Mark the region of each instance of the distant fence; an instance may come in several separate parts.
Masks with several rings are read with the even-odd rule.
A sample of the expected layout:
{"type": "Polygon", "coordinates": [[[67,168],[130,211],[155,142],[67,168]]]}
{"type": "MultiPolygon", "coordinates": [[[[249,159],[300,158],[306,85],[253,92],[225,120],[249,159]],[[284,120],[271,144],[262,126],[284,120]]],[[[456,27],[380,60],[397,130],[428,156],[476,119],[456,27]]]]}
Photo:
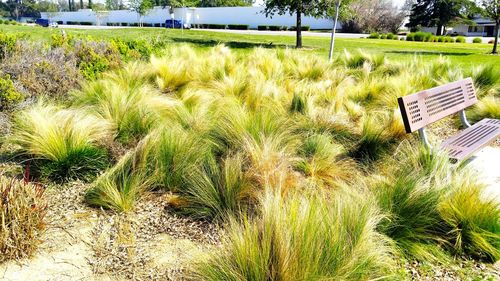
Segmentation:
{"type": "MultiPolygon", "coordinates": [[[[267,17],[262,13],[263,7],[222,7],[220,8],[178,8],[174,9],[174,18],[178,20],[182,20],[186,23],[198,25],[218,24],[227,25],[247,25],[253,29],[257,29],[259,25],[266,25],[291,27],[296,25],[295,15],[276,15],[271,17],[267,17]]],[[[64,24],[79,24],[106,25],[115,25],[120,26],[133,25],[139,22],[139,16],[136,12],[128,10],[118,10],[106,12],[97,12],[90,9],[82,9],[77,11],[73,12],[41,13],[42,18],[50,19],[64,24]]],[[[156,7],[140,20],[148,26],[163,26],[166,20],[171,18],[168,8],[156,7]]],[[[331,19],[308,17],[304,16],[302,20],[303,26],[308,26],[312,29],[329,29],[333,26],[331,19]]]]}

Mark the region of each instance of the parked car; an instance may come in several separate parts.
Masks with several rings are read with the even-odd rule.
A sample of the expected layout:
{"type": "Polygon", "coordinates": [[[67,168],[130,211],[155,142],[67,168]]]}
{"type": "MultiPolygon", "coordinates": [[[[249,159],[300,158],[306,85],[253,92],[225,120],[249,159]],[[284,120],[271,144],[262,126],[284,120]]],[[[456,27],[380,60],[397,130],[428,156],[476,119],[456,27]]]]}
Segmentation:
{"type": "Polygon", "coordinates": [[[184,23],[180,20],[176,20],[168,19],[165,22],[165,27],[168,28],[179,28],[190,29],[192,25],[184,23]]]}
{"type": "Polygon", "coordinates": [[[45,27],[58,27],[58,23],[56,22],[51,21],[47,19],[44,19],[40,18],[35,20],[35,24],[45,27]]]}

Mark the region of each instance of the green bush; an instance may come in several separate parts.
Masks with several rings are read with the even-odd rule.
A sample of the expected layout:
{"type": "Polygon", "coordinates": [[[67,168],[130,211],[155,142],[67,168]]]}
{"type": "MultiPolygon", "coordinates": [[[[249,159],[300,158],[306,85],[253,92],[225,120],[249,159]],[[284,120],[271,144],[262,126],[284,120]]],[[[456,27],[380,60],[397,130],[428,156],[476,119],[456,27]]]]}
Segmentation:
{"type": "Polygon", "coordinates": [[[12,34],[14,35],[4,33],[0,33],[0,60],[11,54],[11,53],[15,51],[17,41],[23,35],[18,35],[12,34]]]}
{"type": "Polygon", "coordinates": [[[269,30],[269,26],[267,25],[258,25],[258,30],[262,31],[269,30]]]}
{"type": "Polygon", "coordinates": [[[414,33],[414,40],[412,41],[423,42],[428,42],[429,40],[432,36],[432,34],[428,32],[418,32],[414,33]]]}
{"type": "MultiPolygon", "coordinates": [[[[310,26],[301,26],[301,30],[304,31],[310,31],[310,26]]],[[[292,31],[296,31],[297,29],[297,27],[295,26],[291,26],[289,30],[292,31]]]]}
{"type": "Polygon", "coordinates": [[[119,26],[127,26],[130,24],[128,23],[123,22],[119,24],[121,25],[119,26]]]}
{"type": "Polygon", "coordinates": [[[94,24],[91,22],[80,22],[80,25],[86,25],[89,26],[94,24]]]}
{"type": "Polygon", "coordinates": [[[0,20],[0,24],[4,24],[4,22],[1,18],[0,20]]]}
{"type": "Polygon", "coordinates": [[[22,101],[23,97],[21,93],[18,92],[8,74],[4,75],[5,76],[0,75],[0,111],[4,110],[21,101],[22,101]]]}
{"type": "Polygon", "coordinates": [[[380,34],[380,39],[387,39],[387,35],[386,34],[382,34],[381,36],[380,34]]]}
{"type": "Polygon", "coordinates": [[[208,24],[208,29],[225,29],[228,27],[224,24],[208,24]]]}
{"type": "Polygon", "coordinates": [[[410,33],[406,35],[406,41],[415,41],[415,33],[410,33]]]}
{"type": "Polygon", "coordinates": [[[375,231],[375,227],[380,217],[373,205],[352,195],[336,194],[329,200],[316,196],[309,197],[297,195],[284,196],[267,194],[260,204],[259,214],[256,218],[232,219],[228,225],[227,236],[220,251],[211,254],[209,259],[198,264],[195,269],[195,280],[233,280],[237,281],[250,280],[258,281],[273,280],[369,280],[383,278],[391,265],[390,250],[385,242],[385,238],[375,231]]]}
{"type": "Polygon", "coordinates": [[[80,22],[76,21],[67,21],[67,24],[70,25],[80,25],[80,22]]]}
{"type": "Polygon", "coordinates": [[[465,37],[461,36],[458,36],[455,41],[457,43],[466,43],[466,41],[465,37]]]}
{"type": "Polygon", "coordinates": [[[474,38],[472,42],[475,43],[482,43],[482,39],[483,38],[477,37],[475,38],[474,38]]]}
{"type": "Polygon", "coordinates": [[[45,227],[44,217],[45,217],[47,206],[44,196],[44,187],[30,183],[25,180],[20,180],[6,177],[0,174],[0,222],[0,260],[0,264],[10,259],[18,259],[31,256],[36,250],[40,242],[40,239],[45,227]]]}
{"type": "Polygon", "coordinates": [[[95,79],[103,72],[110,69],[115,69],[121,65],[121,60],[120,55],[117,49],[113,47],[113,45],[105,42],[85,41],[79,41],[75,43],[74,52],[77,59],[77,65],[80,71],[85,78],[90,80],[95,79]]]}
{"type": "Polygon", "coordinates": [[[269,30],[273,31],[277,31],[286,30],[286,27],[285,26],[271,25],[269,26],[269,30]]]}
{"type": "Polygon", "coordinates": [[[237,24],[238,25],[234,24],[229,24],[231,25],[227,25],[228,29],[239,30],[247,30],[249,29],[249,25],[237,24]]]}
{"type": "Polygon", "coordinates": [[[386,35],[386,39],[392,40],[396,37],[398,36],[392,33],[387,33],[386,35]]]}

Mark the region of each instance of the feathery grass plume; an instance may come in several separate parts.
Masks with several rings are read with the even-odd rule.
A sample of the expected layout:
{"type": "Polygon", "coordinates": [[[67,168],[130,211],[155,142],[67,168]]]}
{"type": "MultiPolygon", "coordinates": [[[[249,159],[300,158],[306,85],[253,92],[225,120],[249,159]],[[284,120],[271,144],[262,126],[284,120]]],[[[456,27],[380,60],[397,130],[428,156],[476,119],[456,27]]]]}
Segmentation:
{"type": "Polygon", "coordinates": [[[150,105],[152,100],[158,99],[159,95],[156,90],[147,84],[136,84],[120,80],[122,78],[126,79],[126,74],[122,77],[116,76],[111,79],[103,79],[88,83],[83,85],[82,89],[73,93],[74,99],[73,105],[76,107],[85,108],[86,111],[112,123],[116,131],[116,139],[121,142],[126,144],[134,141],[146,135],[154,125],[157,120],[157,114],[150,105]]]}
{"type": "Polygon", "coordinates": [[[500,119],[500,98],[498,98],[493,95],[489,96],[482,98],[471,108],[467,112],[467,116],[471,121],[476,122],[481,120],[485,118],[500,119]]]}
{"type": "Polygon", "coordinates": [[[157,175],[155,175],[155,167],[152,167],[148,160],[152,148],[146,144],[151,141],[149,136],[142,140],[134,150],[130,151],[121,158],[117,164],[103,174],[94,182],[92,187],[85,193],[85,199],[88,204],[113,210],[119,212],[127,212],[132,210],[136,202],[144,192],[151,188],[157,181],[157,175]]]}
{"type": "Polygon", "coordinates": [[[334,187],[343,182],[348,181],[356,177],[356,166],[354,162],[344,158],[342,160],[341,155],[345,153],[345,151],[342,146],[333,143],[330,137],[324,134],[316,134],[307,138],[301,146],[298,153],[301,159],[297,161],[296,168],[307,176],[308,179],[312,181],[313,185],[321,187],[327,186],[334,187]]]}
{"type": "Polygon", "coordinates": [[[439,205],[439,213],[443,219],[451,228],[446,237],[452,246],[455,253],[467,255],[494,263],[500,259],[500,204],[497,198],[488,196],[485,192],[485,187],[470,171],[460,171],[460,174],[456,174],[453,182],[451,191],[439,205]]]}
{"type": "Polygon", "coordinates": [[[46,213],[47,206],[45,198],[43,194],[44,190],[42,186],[37,185],[20,180],[6,177],[0,174],[0,264],[10,259],[18,259],[32,255],[36,250],[40,242],[41,235],[44,231],[45,225],[44,217],[46,213]]]}
{"type": "Polygon", "coordinates": [[[482,97],[488,94],[492,94],[496,96],[500,95],[500,73],[497,69],[494,64],[488,64],[475,68],[472,72],[472,77],[479,97],[482,97]]]}
{"type": "MultiPolygon", "coordinates": [[[[358,103],[364,106],[368,107],[373,104],[374,104],[376,100],[383,96],[385,92],[389,89],[390,85],[388,84],[386,79],[380,78],[372,78],[364,81],[360,81],[359,85],[350,93],[349,98],[358,103]]],[[[376,105],[378,109],[378,104],[376,104],[376,105]]]]}
{"type": "Polygon", "coordinates": [[[187,183],[184,189],[179,190],[183,204],[181,204],[182,211],[196,218],[213,219],[220,219],[229,216],[235,216],[248,209],[250,203],[254,201],[255,193],[254,187],[249,177],[243,169],[244,161],[242,155],[236,155],[232,156],[227,156],[219,166],[216,159],[211,156],[206,157],[200,167],[194,167],[188,173],[186,179],[187,183]]]}
{"type": "Polygon", "coordinates": [[[356,159],[369,162],[377,160],[385,154],[390,146],[391,139],[387,137],[386,126],[387,120],[386,122],[384,114],[371,114],[364,117],[362,121],[362,127],[361,138],[350,153],[350,155],[356,159]]]}
{"type": "Polygon", "coordinates": [[[211,146],[199,136],[176,126],[172,126],[159,129],[150,136],[151,141],[146,144],[152,150],[150,162],[155,164],[158,170],[159,180],[159,185],[163,188],[167,190],[176,192],[185,189],[187,184],[186,179],[190,174],[192,169],[194,169],[210,155],[211,151],[211,146]]]}
{"type": "Polygon", "coordinates": [[[400,173],[393,176],[390,176],[372,185],[372,188],[378,201],[380,209],[384,211],[387,217],[378,226],[379,231],[394,239],[401,252],[407,256],[421,260],[444,262],[448,261],[444,252],[438,246],[444,244],[445,231],[446,227],[443,222],[438,211],[438,206],[444,194],[443,190],[427,183],[421,177],[396,170],[394,173],[400,173]]]}
{"type": "Polygon", "coordinates": [[[386,242],[386,238],[374,230],[381,217],[374,205],[359,196],[343,194],[339,194],[327,199],[320,195],[306,197],[295,193],[285,198],[267,192],[261,201],[260,214],[254,218],[230,219],[227,228],[227,234],[220,252],[212,253],[207,261],[199,263],[195,268],[194,277],[201,280],[328,280],[366,280],[388,277],[392,263],[390,256],[391,249],[386,242]]]}
{"type": "Polygon", "coordinates": [[[295,93],[293,96],[290,107],[290,112],[294,113],[298,113],[302,114],[306,113],[307,109],[307,96],[295,93]]]}
{"type": "Polygon", "coordinates": [[[286,59],[283,59],[282,62],[284,64],[286,75],[296,80],[318,81],[326,77],[331,68],[328,62],[316,56],[306,55],[303,53],[294,52],[290,50],[286,50],[286,59]]]}
{"type": "Polygon", "coordinates": [[[158,86],[162,91],[167,92],[173,92],[178,90],[187,85],[193,80],[193,74],[191,70],[192,67],[191,62],[182,58],[165,57],[159,58],[152,56],[150,64],[153,70],[157,77],[156,82],[158,86]]]}
{"type": "Polygon", "coordinates": [[[384,55],[376,54],[372,54],[366,53],[359,51],[353,54],[345,50],[343,55],[338,57],[338,64],[345,66],[348,68],[360,68],[370,66],[369,68],[374,70],[386,64],[387,61],[384,55]]]}
{"type": "Polygon", "coordinates": [[[435,86],[457,81],[463,79],[463,74],[460,68],[455,67],[448,58],[441,56],[439,58],[430,62],[422,63],[418,66],[422,66],[427,76],[435,81],[435,86]]]}
{"type": "Polygon", "coordinates": [[[448,262],[449,258],[441,248],[447,244],[445,238],[449,229],[440,216],[439,207],[447,191],[451,170],[447,155],[441,152],[430,150],[422,146],[415,148],[408,142],[403,142],[392,159],[387,164],[386,177],[371,183],[371,188],[378,200],[379,206],[387,215],[387,219],[383,220],[379,226],[379,230],[393,239],[405,255],[421,260],[441,262],[448,262]]]}
{"type": "Polygon", "coordinates": [[[248,65],[247,64],[249,74],[252,76],[260,74],[263,76],[263,80],[269,80],[280,81],[285,78],[284,67],[282,61],[280,61],[276,53],[259,47],[260,48],[254,48],[251,54],[247,57],[248,65]]]}
{"type": "Polygon", "coordinates": [[[21,112],[16,116],[14,129],[10,141],[18,145],[21,153],[36,160],[36,166],[43,177],[58,181],[62,181],[70,179],[89,179],[108,166],[107,152],[97,144],[110,136],[112,131],[109,123],[104,120],[89,115],[77,110],[64,110],[51,105],[46,105],[40,102],[31,108],[21,112]]]}

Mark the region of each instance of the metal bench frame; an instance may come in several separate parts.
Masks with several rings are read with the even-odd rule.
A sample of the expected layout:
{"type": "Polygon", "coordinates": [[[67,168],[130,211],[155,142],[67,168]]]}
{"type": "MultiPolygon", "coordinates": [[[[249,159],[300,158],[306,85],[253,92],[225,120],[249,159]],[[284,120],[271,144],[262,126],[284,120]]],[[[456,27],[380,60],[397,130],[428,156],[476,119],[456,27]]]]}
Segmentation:
{"type": "Polygon", "coordinates": [[[406,132],[411,133],[417,131],[419,132],[420,139],[425,146],[431,148],[425,129],[426,126],[453,114],[458,114],[461,122],[466,129],[442,143],[442,148],[450,152],[450,158],[458,160],[464,159],[473,153],[496,139],[500,133],[500,120],[489,119],[485,119],[477,123],[473,126],[468,121],[464,110],[478,102],[476,92],[471,77],[461,80],[406,96],[398,98],[398,102],[406,132]]]}

